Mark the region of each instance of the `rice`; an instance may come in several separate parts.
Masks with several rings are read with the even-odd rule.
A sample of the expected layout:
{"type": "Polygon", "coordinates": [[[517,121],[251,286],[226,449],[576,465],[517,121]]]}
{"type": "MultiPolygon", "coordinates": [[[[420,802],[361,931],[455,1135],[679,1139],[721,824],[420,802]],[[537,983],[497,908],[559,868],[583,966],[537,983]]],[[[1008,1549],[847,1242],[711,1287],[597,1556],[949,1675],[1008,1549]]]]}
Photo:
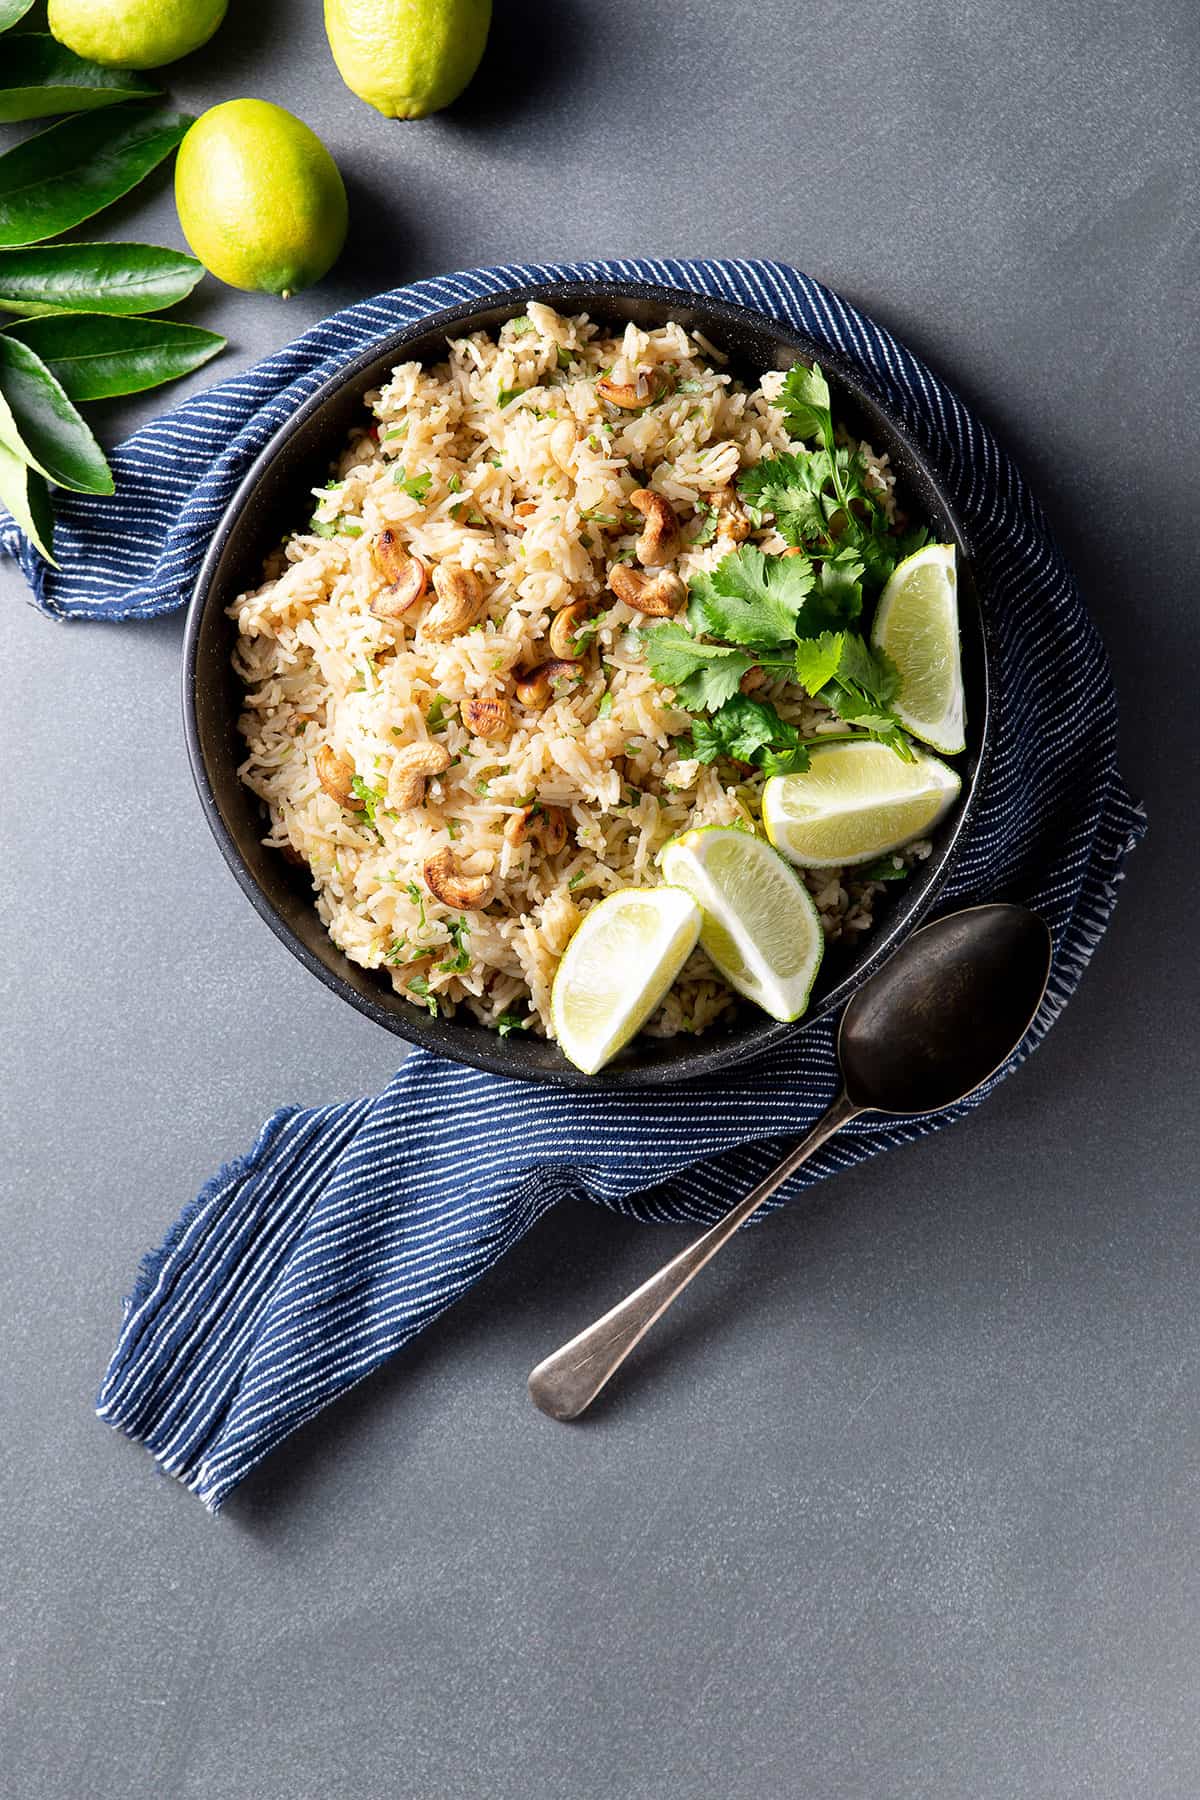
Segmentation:
{"type": "MultiPolygon", "coordinates": [[[[445,364],[397,366],[315,499],[313,518],[269,560],[262,585],[237,599],[235,665],[246,690],[240,729],[249,752],[239,772],[270,817],[265,842],[311,870],[318,911],[333,940],[354,962],[383,972],[409,1003],[449,1016],[463,1006],[487,1025],[551,1033],[550,990],[557,964],[585,910],[616,888],[656,883],[655,857],[669,838],[696,824],[757,825],[761,774],[730,783],[728,765],[703,765],[679,752],[691,720],[649,673],[636,634],[645,619],[606,590],[609,567],[632,559],[642,523],[628,499],[641,486],[666,496],[680,521],[683,549],[673,566],[683,579],[717,563],[729,545],[689,543],[716,496],[765,454],[790,448],[775,398],[783,376],[768,373],[752,392],[723,371],[715,351],[677,324],[609,338],[593,322],[532,303],[523,319],[450,343],[445,364]],[[429,635],[433,591],[396,621],[371,611],[386,586],[378,546],[382,532],[428,568],[470,571],[486,596],[486,608],[471,628],[443,641],[429,635]],[[558,680],[543,711],[515,698],[515,679],[543,659],[554,615],[576,601],[591,609],[579,681],[558,680]],[[444,745],[450,766],[427,782],[423,805],[396,806],[398,752],[419,742],[444,745]],[[482,892],[476,905],[456,906],[431,894],[424,866],[443,851],[482,892]],[[639,412],[617,413],[596,394],[598,376],[659,381],[666,394],[639,412]],[[464,705],[502,695],[509,703],[509,735],[484,740],[463,724],[464,705]],[[560,809],[567,829],[561,849],[519,826],[529,808],[560,809]],[[321,752],[354,776],[353,798],[339,799],[321,783],[321,752]]],[[[698,950],[647,1029],[659,1035],[706,1030],[731,1009],[736,996],[698,950]]],[[[831,940],[868,930],[878,884],[825,869],[804,874],[831,940]]],[[[783,679],[758,690],[809,737],[838,726],[825,709],[783,679]]],[[[891,471],[864,446],[872,481],[890,503],[891,471]]],[[[784,548],[768,528],[754,535],[767,551],[784,548]]]]}

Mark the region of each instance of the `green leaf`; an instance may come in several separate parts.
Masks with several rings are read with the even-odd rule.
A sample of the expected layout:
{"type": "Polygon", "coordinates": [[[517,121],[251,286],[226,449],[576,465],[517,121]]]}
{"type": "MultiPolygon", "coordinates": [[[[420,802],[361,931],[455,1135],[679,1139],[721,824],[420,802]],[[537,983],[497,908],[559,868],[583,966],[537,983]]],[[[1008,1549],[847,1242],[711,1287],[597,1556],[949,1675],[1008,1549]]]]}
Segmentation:
{"type": "Polygon", "coordinates": [[[736,693],[742,677],[752,665],[751,659],[742,652],[727,646],[706,643],[695,638],[682,623],[672,622],[648,629],[644,634],[648,662],[655,679],[675,688],[680,704],[691,710],[716,709],[736,693]]]}
{"type": "Polygon", "coordinates": [[[801,451],[775,454],[742,473],[737,482],[739,492],[748,505],[757,524],[767,515],[773,516],[779,531],[790,545],[801,547],[830,543],[829,518],[838,503],[835,495],[824,490],[830,474],[826,453],[801,451]]]}
{"type": "Polygon", "coordinates": [[[816,576],[807,557],[767,557],[756,547],[747,545],[727,555],[713,572],[695,575],[689,585],[691,600],[687,618],[693,630],[741,644],[762,648],[773,646],[792,638],[816,576]]]}
{"type": "Polygon", "coordinates": [[[410,478],[405,476],[403,470],[397,470],[393,478],[394,482],[405,493],[419,503],[423,504],[429,492],[433,479],[432,474],[426,471],[418,473],[410,478]]]}
{"type": "Polygon", "coordinates": [[[143,75],[131,71],[108,68],[79,56],[48,34],[29,32],[17,34],[4,46],[3,66],[0,70],[0,122],[8,123],[105,107],[126,99],[156,95],[161,91],[143,75]]]}
{"type": "Polygon", "coordinates": [[[65,120],[19,143],[0,157],[0,246],[28,245],[69,230],[130,191],[178,145],[192,122],[192,117],[153,102],[130,102],[65,120]]]}
{"type": "Polygon", "coordinates": [[[112,494],[114,482],[101,448],[62,388],[31,349],[0,332],[0,443],[51,481],[78,492],[112,494]]]}
{"type": "Polygon", "coordinates": [[[53,517],[45,480],[0,443],[0,500],[45,561],[57,567],[57,563],[52,553],[53,539],[53,517]]]}
{"type": "Polygon", "coordinates": [[[690,742],[682,741],[679,746],[681,756],[709,763],[724,755],[763,768],[770,774],[800,772],[808,766],[808,755],[797,728],[784,721],[771,704],[738,694],[731,697],[710,719],[698,718],[694,721],[690,742]]]}
{"type": "Polygon", "coordinates": [[[6,31],[24,17],[27,12],[31,10],[34,0],[0,0],[0,32],[6,31]]]}
{"type": "Polygon", "coordinates": [[[159,311],[185,298],[203,276],[203,265],[195,258],[170,249],[132,243],[78,243],[0,250],[0,311],[31,317],[78,311],[128,315],[159,311]]]}
{"type": "Polygon", "coordinates": [[[795,666],[796,678],[809,694],[815,697],[834,677],[841,662],[846,634],[826,631],[815,638],[798,640],[795,652],[795,666]]]}
{"type": "Polygon", "coordinates": [[[144,391],[184,375],[203,365],[223,348],[226,341],[217,334],[192,326],[163,320],[80,313],[26,320],[9,327],[8,335],[23,342],[38,355],[71,400],[84,402],[144,391]]]}
{"type": "Polygon", "coordinates": [[[815,364],[810,369],[798,361],[788,373],[782,388],[778,404],[783,411],[791,436],[798,438],[820,437],[832,449],[831,395],[828,384],[819,365],[815,364]]]}
{"type": "Polygon", "coordinates": [[[857,618],[862,610],[862,581],[864,565],[855,547],[849,544],[824,561],[820,569],[816,589],[806,615],[813,623],[818,618],[826,619],[832,624],[848,623],[857,618]]]}
{"type": "Polygon", "coordinates": [[[883,883],[906,880],[912,869],[893,853],[884,856],[863,868],[857,869],[853,872],[856,878],[883,883]]]}

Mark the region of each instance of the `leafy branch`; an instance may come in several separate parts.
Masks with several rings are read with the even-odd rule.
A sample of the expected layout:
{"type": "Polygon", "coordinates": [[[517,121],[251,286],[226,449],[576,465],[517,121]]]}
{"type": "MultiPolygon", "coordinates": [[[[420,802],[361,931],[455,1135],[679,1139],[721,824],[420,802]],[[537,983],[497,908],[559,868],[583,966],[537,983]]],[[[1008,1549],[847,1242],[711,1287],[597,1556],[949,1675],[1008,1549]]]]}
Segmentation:
{"type": "MultiPolygon", "coordinates": [[[[90,494],[109,494],[114,486],[106,458],[76,404],[144,391],[198,369],[225,346],[223,337],[198,327],[141,315],[160,312],[188,296],[204,272],[196,259],[168,249],[132,243],[47,244],[127,195],[172,153],[194,121],[165,103],[159,90],[141,74],[109,69],[76,55],[48,34],[22,31],[5,38],[0,87],[0,123],[69,114],[0,155],[0,320],[0,427],[0,500],[44,559],[54,562],[50,485],[90,494]]],[[[0,31],[8,31],[30,8],[22,0],[0,0],[0,31]]]]}

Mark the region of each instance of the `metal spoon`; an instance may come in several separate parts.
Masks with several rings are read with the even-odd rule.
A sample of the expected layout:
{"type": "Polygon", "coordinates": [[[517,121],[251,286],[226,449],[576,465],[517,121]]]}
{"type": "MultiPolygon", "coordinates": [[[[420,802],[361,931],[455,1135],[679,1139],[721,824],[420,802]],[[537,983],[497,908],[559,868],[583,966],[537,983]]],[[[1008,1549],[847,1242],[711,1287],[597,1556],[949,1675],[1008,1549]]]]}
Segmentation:
{"type": "Polygon", "coordinates": [[[564,1422],[580,1416],[653,1324],[722,1246],[801,1164],[847,1123],[866,1111],[922,1116],[966,1098],[1006,1061],[1027,1033],[1041,1002],[1050,970],[1052,943],[1046,923],[1022,906],[991,903],[957,912],[918,930],[851,1000],[841,1021],[837,1048],[843,1081],[842,1092],[811,1132],[723,1219],[604,1316],[533,1369],[528,1385],[535,1406],[564,1422]]]}

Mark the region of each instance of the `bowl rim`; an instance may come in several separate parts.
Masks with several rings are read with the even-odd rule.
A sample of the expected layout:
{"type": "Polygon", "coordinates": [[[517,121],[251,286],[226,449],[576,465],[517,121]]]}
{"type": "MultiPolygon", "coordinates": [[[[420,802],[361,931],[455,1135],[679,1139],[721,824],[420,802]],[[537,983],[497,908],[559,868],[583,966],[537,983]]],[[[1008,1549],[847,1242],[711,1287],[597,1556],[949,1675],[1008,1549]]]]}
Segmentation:
{"type": "Polygon", "coordinates": [[[969,531],[925,451],[856,363],[839,350],[812,340],[802,329],[749,307],[682,287],[638,281],[539,281],[487,292],[400,325],[361,348],[327,376],[261,447],[223,508],[194,582],[186,613],[181,670],[184,737],[193,780],[208,826],[230,871],[256,912],[306,969],[365,1016],[412,1045],[486,1072],[546,1085],[592,1091],[675,1086],[766,1055],[839,1008],[933,912],[952,873],[987,774],[993,748],[995,662],[991,628],[980,590],[979,559],[969,531]],[[956,808],[923,891],[891,929],[883,927],[859,959],[799,1021],[763,1021],[748,1042],[744,1033],[702,1036],[670,1061],[618,1064],[586,1076],[562,1055],[550,1066],[516,1066],[509,1041],[474,1021],[448,1046],[445,1036],[458,1022],[433,1020],[413,1007],[409,1018],[355,987],[303,942],[256,879],[224,818],[203,748],[198,711],[197,657],[222,559],[233,533],[275,459],[316,414],[385,358],[399,357],[406,345],[432,337],[449,337],[483,315],[501,310],[516,317],[532,302],[602,312],[609,297],[690,311],[733,329],[750,324],[820,364],[855,401],[875,409],[934,496],[968,561],[980,639],[978,692],[971,695],[970,716],[977,722],[978,750],[956,808]]]}

